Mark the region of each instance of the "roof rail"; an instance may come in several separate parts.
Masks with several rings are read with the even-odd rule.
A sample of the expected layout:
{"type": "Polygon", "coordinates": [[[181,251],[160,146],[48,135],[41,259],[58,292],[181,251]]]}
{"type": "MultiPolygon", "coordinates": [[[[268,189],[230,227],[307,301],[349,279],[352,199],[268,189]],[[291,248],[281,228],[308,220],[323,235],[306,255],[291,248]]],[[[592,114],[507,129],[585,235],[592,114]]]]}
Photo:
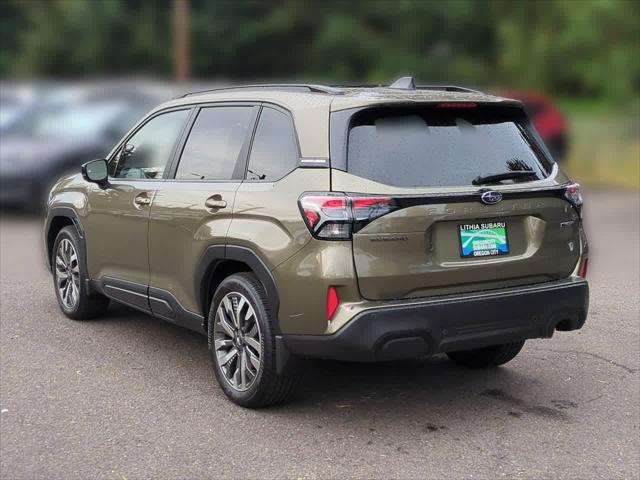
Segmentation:
{"type": "Polygon", "coordinates": [[[478,91],[463,87],[457,86],[450,86],[446,85],[440,86],[434,85],[416,86],[413,77],[401,77],[388,87],[392,89],[407,90],[431,90],[438,91],[457,92],[476,93],[480,93],[478,91]]]}
{"type": "Polygon", "coordinates": [[[480,93],[479,91],[475,90],[465,87],[449,85],[438,86],[434,85],[421,85],[416,87],[417,90],[432,90],[452,92],[480,93]]]}
{"type": "Polygon", "coordinates": [[[268,90],[283,91],[292,90],[290,91],[303,90],[313,93],[338,94],[343,94],[344,92],[340,88],[311,84],[257,84],[255,85],[244,85],[216,88],[193,92],[186,93],[178,98],[183,98],[195,95],[206,94],[206,93],[222,91],[245,90],[268,90]]]}

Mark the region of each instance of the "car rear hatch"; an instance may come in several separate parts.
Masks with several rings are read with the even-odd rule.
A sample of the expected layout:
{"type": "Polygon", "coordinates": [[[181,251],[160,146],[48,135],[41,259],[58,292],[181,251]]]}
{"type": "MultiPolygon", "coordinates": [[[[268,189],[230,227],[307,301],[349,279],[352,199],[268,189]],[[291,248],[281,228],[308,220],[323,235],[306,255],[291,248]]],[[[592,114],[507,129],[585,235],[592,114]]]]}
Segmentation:
{"type": "Polygon", "coordinates": [[[354,264],[362,297],[373,300],[386,300],[489,289],[548,281],[571,276],[581,255],[579,191],[567,181],[541,144],[522,110],[518,107],[451,102],[416,106],[386,106],[339,112],[332,121],[332,189],[333,195],[344,196],[350,217],[354,264]]]}

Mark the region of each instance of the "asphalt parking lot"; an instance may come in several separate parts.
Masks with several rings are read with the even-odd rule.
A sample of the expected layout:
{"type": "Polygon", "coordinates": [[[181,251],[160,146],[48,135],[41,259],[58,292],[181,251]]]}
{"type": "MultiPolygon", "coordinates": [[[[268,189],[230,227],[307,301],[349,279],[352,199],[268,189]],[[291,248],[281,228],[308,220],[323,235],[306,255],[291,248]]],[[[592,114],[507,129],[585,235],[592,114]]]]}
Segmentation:
{"type": "Polygon", "coordinates": [[[260,411],[244,410],[229,403],[212,378],[205,338],[123,307],[112,306],[108,318],[83,323],[66,320],[57,307],[50,278],[41,262],[40,220],[4,214],[0,222],[1,319],[0,348],[0,475],[2,479],[260,478],[638,478],[640,474],[640,287],[639,198],[638,193],[588,192],[586,213],[592,251],[590,264],[591,310],[583,331],[557,334],[552,340],[529,341],[520,356],[500,370],[475,372],[456,367],[444,357],[384,365],[362,365],[330,362],[313,364],[292,403],[260,411]]]}

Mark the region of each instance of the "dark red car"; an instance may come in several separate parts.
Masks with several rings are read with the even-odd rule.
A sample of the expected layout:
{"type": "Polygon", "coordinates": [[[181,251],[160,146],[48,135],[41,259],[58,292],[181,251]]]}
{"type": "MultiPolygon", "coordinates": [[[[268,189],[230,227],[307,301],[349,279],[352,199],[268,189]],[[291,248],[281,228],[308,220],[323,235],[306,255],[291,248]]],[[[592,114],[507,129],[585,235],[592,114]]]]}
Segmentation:
{"type": "Polygon", "coordinates": [[[556,160],[561,161],[565,159],[569,144],[569,135],[567,122],[565,117],[561,111],[556,107],[549,97],[537,92],[516,90],[502,90],[498,93],[504,97],[520,100],[525,106],[536,129],[556,160]]]}

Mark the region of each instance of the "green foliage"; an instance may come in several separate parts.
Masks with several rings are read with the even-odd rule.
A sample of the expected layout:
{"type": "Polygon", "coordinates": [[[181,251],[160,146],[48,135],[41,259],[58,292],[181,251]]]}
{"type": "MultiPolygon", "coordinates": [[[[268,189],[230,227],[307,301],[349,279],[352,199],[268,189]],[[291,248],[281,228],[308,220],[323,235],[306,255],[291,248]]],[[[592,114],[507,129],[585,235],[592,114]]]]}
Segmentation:
{"type": "MultiPolygon", "coordinates": [[[[543,89],[569,96],[595,96],[621,100],[636,95],[640,85],[640,0],[359,0],[295,0],[289,1],[191,0],[191,71],[194,78],[265,79],[307,78],[320,81],[384,83],[401,74],[411,74],[425,82],[450,82],[475,85],[509,85],[515,87],[543,89]]],[[[0,0],[0,76],[62,76],[113,75],[139,73],[168,76],[172,73],[171,0],[0,0]]]]}

